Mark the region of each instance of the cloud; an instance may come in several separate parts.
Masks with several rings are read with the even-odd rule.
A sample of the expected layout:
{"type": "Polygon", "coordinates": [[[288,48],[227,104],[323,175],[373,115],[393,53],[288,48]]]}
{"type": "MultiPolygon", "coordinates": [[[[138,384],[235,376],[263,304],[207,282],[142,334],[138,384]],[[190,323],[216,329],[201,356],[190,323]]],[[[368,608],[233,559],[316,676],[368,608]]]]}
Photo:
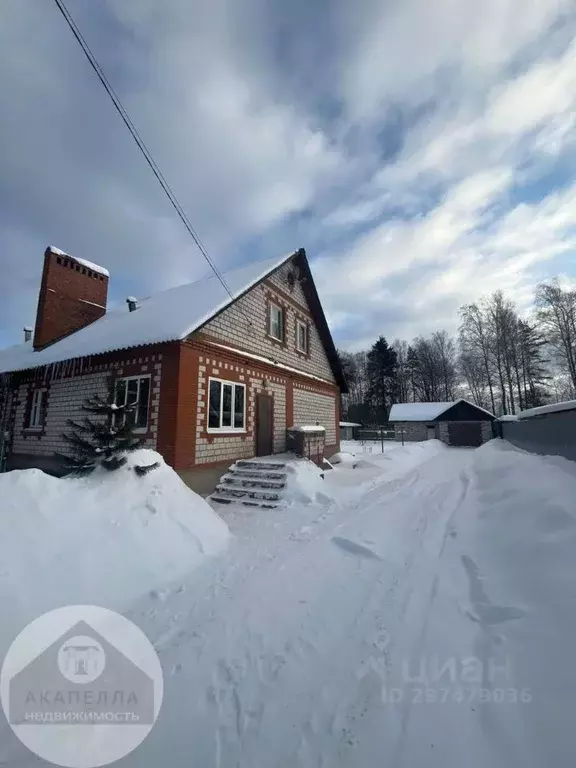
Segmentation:
{"type": "MultiPolygon", "coordinates": [[[[458,306],[500,286],[526,307],[535,283],[554,270],[571,279],[575,187],[557,171],[575,164],[574,129],[576,110],[576,15],[571,0],[487,0],[480,9],[474,0],[394,0],[390,2],[325,0],[320,4],[218,0],[208,5],[192,0],[86,3],[68,0],[70,9],[215,261],[223,267],[306,246],[338,344],[357,349],[379,335],[408,337],[440,328],[456,329],[458,306]]],[[[0,99],[5,107],[0,125],[0,254],[5,280],[0,285],[0,343],[17,340],[22,325],[33,321],[43,249],[49,242],[110,268],[114,302],[128,293],[144,294],[203,275],[208,269],[137,150],[54,5],[38,1],[3,0],[0,10],[0,99]]]]}

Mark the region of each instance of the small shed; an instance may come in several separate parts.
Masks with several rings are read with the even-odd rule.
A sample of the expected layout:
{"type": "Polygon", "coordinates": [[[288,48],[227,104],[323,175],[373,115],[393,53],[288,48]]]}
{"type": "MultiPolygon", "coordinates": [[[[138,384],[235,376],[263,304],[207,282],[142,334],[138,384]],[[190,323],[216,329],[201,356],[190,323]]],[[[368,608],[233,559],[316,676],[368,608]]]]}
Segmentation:
{"type": "Polygon", "coordinates": [[[341,440],[351,440],[355,439],[356,430],[361,426],[361,424],[350,422],[342,421],[339,423],[340,429],[340,436],[341,440]]]}
{"type": "Polygon", "coordinates": [[[400,441],[421,441],[435,438],[453,446],[465,446],[476,447],[491,439],[493,435],[492,423],[496,417],[488,411],[464,399],[449,402],[409,403],[396,404],[392,406],[389,419],[395,425],[395,440],[400,441]]]}

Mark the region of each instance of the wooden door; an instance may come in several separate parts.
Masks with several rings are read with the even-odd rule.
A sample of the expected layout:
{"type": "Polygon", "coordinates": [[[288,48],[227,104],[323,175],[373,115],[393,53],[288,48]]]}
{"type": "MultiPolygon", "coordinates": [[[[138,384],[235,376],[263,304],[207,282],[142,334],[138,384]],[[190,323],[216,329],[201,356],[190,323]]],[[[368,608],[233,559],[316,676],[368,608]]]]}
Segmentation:
{"type": "Polygon", "coordinates": [[[263,456],[271,455],[273,452],[273,397],[270,395],[260,393],[256,395],[256,456],[263,456]]]}

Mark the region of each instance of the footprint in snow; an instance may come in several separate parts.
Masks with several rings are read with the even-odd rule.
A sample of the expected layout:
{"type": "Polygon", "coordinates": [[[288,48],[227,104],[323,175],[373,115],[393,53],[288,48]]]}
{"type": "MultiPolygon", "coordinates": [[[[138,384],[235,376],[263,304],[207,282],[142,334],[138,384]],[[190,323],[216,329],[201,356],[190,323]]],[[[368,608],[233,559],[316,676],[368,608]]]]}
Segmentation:
{"type": "Polygon", "coordinates": [[[341,549],[352,554],[369,559],[374,559],[379,560],[381,559],[379,555],[371,549],[354,541],[344,537],[332,537],[332,542],[341,549]]]}

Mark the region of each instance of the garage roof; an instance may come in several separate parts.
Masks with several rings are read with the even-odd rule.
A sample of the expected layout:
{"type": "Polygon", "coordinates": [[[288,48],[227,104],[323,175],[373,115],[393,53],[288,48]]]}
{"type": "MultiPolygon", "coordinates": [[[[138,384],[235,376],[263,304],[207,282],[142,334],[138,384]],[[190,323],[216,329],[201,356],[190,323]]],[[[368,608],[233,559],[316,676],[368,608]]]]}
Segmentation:
{"type": "Polygon", "coordinates": [[[454,401],[446,402],[406,403],[395,404],[392,406],[389,417],[389,422],[402,422],[407,421],[420,422],[433,421],[449,409],[458,403],[466,403],[494,418],[493,414],[486,410],[463,398],[454,401]]]}

